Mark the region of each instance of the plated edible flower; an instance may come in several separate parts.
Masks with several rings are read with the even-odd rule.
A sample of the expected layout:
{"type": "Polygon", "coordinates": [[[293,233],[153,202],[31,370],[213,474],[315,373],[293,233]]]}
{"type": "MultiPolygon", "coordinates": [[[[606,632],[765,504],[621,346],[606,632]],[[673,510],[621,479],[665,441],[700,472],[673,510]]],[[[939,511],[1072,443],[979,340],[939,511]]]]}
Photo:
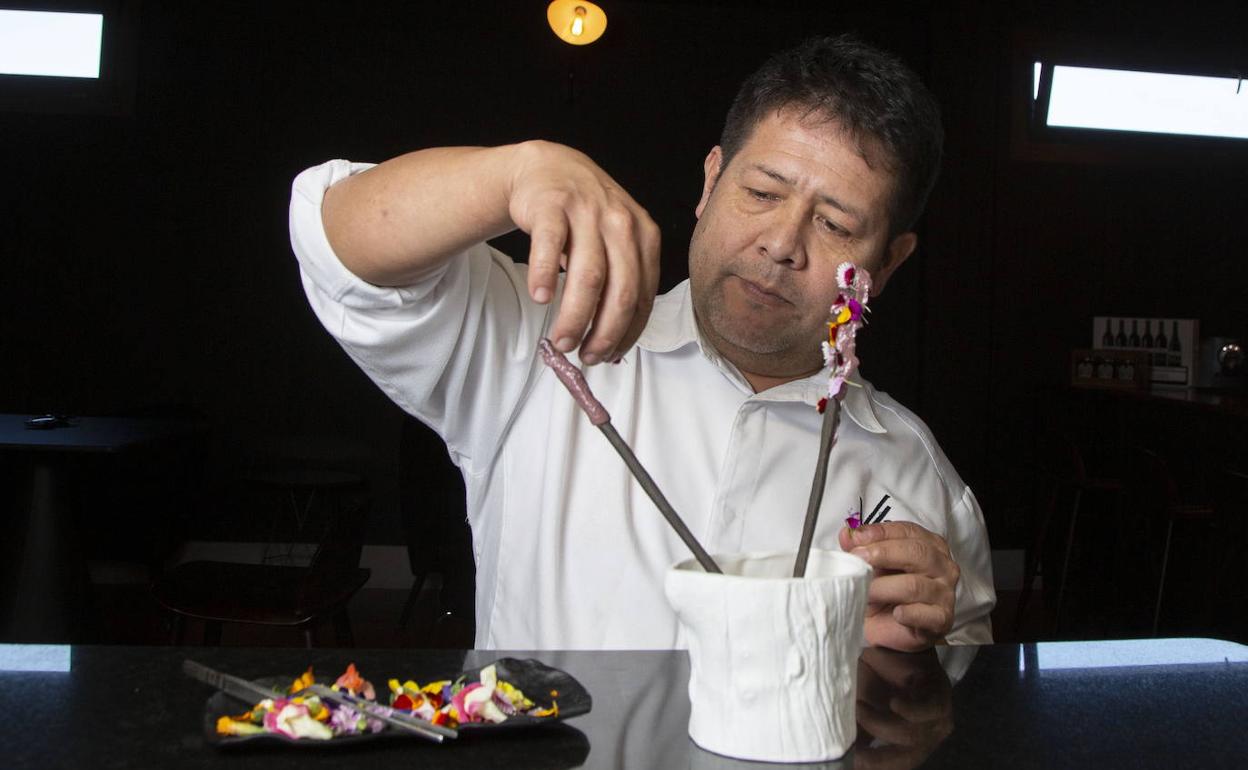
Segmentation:
{"type": "Polygon", "coordinates": [[[350,694],[372,700],[377,699],[373,685],[362,677],[357,670],[354,663],[350,663],[343,675],[338,678],[333,686],[334,690],[344,690],[350,694]]]}
{"type": "MultiPolygon", "coordinates": [[[[272,733],[296,739],[327,740],[339,735],[363,732],[378,732],[383,726],[380,720],[362,718],[358,711],[349,707],[323,702],[317,695],[300,695],[315,683],[313,670],[310,666],[303,674],[293,680],[287,690],[287,696],[262,700],[250,710],[238,716],[221,716],[215,727],[219,735],[238,736],[272,733]],[[350,713],[339,715],[346,708],[350,713]]],[[[351,664],[338,681],[348,683],[342,689],[354,695],[358,693],[371,693],[372,687],[351,664]]]]}
{"type": "Polygon", "coordinates": [[[454,727],[464,724],[481,723],[499,724],[514,716],[553,717],[558,715],[557,701],[548,708],[540,708],[513,684],[499,679],[494,664],[481,669],[478,682],[468,682],[462,678],[453,682],[445,680],[430,683],[422,686],[410,680],[400,685],[398,680],[390,680],[391,706],[397,710],[407,711],[437,724],[454,727]]]}
{"type": "Polygon", "coordinates": [[[385,725],[381,720],[368,716],[354,708],[344,705],[335,708],[329,725],[335,735],[344,735],[381,732],[385,725]]]}
{"type": "Polygon", "coordinates": [[[320,740],[327,740],[335,736],[331,728],[316,719],[313,715],[308,703],[298,703],[293,700],[282,703],[280,707],[266,713],[264,720],[264,728],[268,731],[274,732],[293,738],[310,738],[320,740]]]}
{"type": "Polygon", "coordinates": [[[517,716],[558,718],[557,690],[550,690],[550,707],[540,707],[514,684],[500,679],[495,665],[486,666],[474,677],[462,676],[455,680],[436,680],[423,685],[411,680],[390,679],[387,683],[390,691],[389,706],[375,702],[373,687],[351,663],[331,688],[340,695],[319,697],[310,688],[317,683],[311,668],[292,681],[285,694],[263,699],[243,714],[215,717],[215,731],[220,736],[243,737],[267,734],[298,740],[326,740],[338,737],[358,736],[389,731],[384,719],[411,715],[434,725],[456,728],[466,724],[497,725],[517,716]]]}

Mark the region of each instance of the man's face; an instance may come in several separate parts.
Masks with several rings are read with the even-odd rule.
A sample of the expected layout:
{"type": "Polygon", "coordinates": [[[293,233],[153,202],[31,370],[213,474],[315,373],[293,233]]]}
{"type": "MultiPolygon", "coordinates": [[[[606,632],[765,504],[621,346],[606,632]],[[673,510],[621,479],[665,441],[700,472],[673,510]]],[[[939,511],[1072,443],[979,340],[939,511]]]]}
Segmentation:
{"type": "Polygon", "coordinates": [[[727,167],[721,169],[721,148],[714,147],[705,161],[705,180],[690,248],[691,289],[698,326],[717,351],[747,374],[794,379],[815,372],[823,365],[819,342],[825,338],[829,310],[838,292],[835,270],[845,260],[870,270],[876,294],[913,249],[916,241],[913,232],[889,238],[888,208],[894,177],[880,162],[872,169],[858,153],[855,142],[834,122],[806,119],[789,110],[763,118],[727,167]]]}

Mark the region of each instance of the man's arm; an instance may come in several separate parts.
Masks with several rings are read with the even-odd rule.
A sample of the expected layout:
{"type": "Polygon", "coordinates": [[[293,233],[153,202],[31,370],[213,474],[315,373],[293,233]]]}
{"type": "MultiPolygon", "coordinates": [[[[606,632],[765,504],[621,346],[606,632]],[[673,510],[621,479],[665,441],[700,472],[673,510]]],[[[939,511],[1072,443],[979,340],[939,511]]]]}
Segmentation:
{"type": "Polygon", "coordinates": [[[519,227],[531,236],[528,290],[535,302],[546,304],[554,296],[560,267],[567,269],[563,298],[550,335],[564,353],[580,345],[582,361],[590,364],[622,356],[643,331],[658,285],[659,230],[644,210],[586,155],[558,144],[537,141],[492,148],[438,148],[409,153],[343,180],[327,190],[321,209],[327,239],[343,265],[365,281],[382,286],[410,285],[468,247],[519,227]]]}

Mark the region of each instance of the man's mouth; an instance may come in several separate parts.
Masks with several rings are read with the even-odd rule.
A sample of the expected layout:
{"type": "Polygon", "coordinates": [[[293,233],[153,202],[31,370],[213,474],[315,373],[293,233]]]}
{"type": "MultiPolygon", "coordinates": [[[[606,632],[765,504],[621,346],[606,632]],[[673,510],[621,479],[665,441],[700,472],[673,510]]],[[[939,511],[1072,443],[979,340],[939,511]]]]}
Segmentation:
{"type": "Polygon", "coordinates": [[[788,300],[773,287],[756,283],[736,275],[741,284],[743,292],[751,300],[760,304],[774,307],[791,304],[788,300]]]}

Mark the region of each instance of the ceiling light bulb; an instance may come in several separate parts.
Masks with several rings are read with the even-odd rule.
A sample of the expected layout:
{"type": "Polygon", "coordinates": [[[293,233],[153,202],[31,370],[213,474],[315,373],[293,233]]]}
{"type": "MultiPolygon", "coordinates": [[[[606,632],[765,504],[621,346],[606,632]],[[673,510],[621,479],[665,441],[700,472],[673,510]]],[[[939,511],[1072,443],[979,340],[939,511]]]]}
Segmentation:
{"type": "Polygon", "coordinates": [[[581,46],[593,43],[603,35],[607,25],[607,17],[602,8],[590,0],[552,0],[547,9],[547,20],[554,34],[561,40],[572,45],[581,46]]]}

